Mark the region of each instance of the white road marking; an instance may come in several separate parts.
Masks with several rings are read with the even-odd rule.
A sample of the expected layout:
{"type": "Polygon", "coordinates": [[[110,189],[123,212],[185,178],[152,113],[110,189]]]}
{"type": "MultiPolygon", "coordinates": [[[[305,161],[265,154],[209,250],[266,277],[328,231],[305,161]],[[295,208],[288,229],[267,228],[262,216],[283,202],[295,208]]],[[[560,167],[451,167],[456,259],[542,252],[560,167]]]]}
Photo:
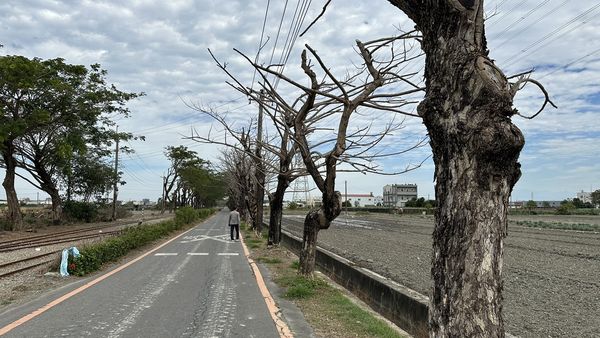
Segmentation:
{"type": "Polygon", "coordinates": [[[208,239],[228,243],[226,242],[230,242],[224,238],[230,236],[226,234],[224,235],[211,236],[203,235],[189,236],[185,236],[183,241],[180,241],[180,243],[188,243],[200,241],[208,239]]]}
{"type": "Polygon", "coordinates": [[[208,253],[192,252],[188,252],[187,255],[194,256],[207,256],[210,254],[208,253]]]}
{"type": "Polygon", "coordinates": [[[155,256],[176,256],[179,254],[177,253],[155,253],[154,257],[155,256]]]}
{"type": "Polygon", "coordinates": [[[219,253],[216,255],[221,256],[237,256],[240,254],[238,253],[219,253]]]}

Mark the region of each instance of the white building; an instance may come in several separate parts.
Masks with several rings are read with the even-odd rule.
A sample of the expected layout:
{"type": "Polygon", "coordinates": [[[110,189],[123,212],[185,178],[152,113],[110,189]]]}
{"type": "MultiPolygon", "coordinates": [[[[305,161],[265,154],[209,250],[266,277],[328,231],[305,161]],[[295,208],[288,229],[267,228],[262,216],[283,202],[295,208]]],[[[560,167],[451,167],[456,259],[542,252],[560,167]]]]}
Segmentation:
{"type": "Polygon", "coordinates": [[[581,192],[577,192],[576,195],[576,197],[584,203],[592,203],[591,192],[585,192],[582,190],[581,192]]]}
{"type": "Polygon", "coordinates": [[[383,197],[381,196],[376,196],[374,200],[375,204],[375,206],[383,206],[383,197]]]}
{"type": "Polygon", "coordinates": [[[360,207],[375,206],[376,204],[375,200],[376,198],[371,191],[369,194],[345,194],[347,195],[342,194],[342,199],[343,197],[344,201],[348,201],[351,203],[352,207],[360,207]]]}

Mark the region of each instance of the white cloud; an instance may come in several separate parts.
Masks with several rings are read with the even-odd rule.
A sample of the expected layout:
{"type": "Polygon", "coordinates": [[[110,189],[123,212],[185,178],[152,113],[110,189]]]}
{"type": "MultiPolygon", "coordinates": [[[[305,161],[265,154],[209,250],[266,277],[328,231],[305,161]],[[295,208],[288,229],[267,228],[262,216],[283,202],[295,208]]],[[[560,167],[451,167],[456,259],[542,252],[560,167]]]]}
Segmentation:
{"type": "MultiPolygon", "coordinates": [[[[3,19],[0,25],[2,53],[45,58],[64,57],[68,63],[83,64],[101,63],[108,72],[108,80],[124,91],[146,92],[146,96],[130,103],[132,118],[119,121],[121,129],[147,135],[147,142],[132,142],[140,155],[124,159],[128,184],[119,191],[124,199],[157,198],[160,194],[160,175],[168,166],[161,153],[166,145],[189,144],[205,158],[216,159],[217,149],[183,140],[181,135],[190,135],[190,125],[205,133],[212,125],[205,117],[185,106],[182,100],[229,109],[231,120],[242,126],[257,109],[224,83],[228,77],[217,69],[206,48],[211,48],[220,61],[228,63],[228,69],[248,85],[253,79],[247,63],[231,49],[236,48],[253,57],[258,46],[266,2],[244,1],[189,0],[173,1],[90,1],[7,0],[0,3],[3,19]]],[[[527,144],[521,157],[524,173],[513,194],[516,199],[528,199],[532,190],[541,199],[559,199],[570,197],[576,191],[600,184],[597,163],[600,134],[600,23],[596,19],[600,10],[592,0],[574,2],[560,0],[515,2],[490,0],[485,3],[488,13],[496,8],[498,14],[489,19],[486,28],[491,55],[500,67],[511,74],[536,66],[534,77],[541,80],[559,108],[547,110],[534,120],[514,119],[526,136],[527,144]]],[[[304,76],[298,66],[300,52],[305,42],[314,47],[335,74],[344,74],[357,59],[353,48],[355,39],[366,40],[397,34],[397,27],[410,31],[414,26],[400,11],[384,0],[368,1],[351,0],[332,3],[324,16],[305,36],[297,40],[285,73],[302,81],[304,76]]],[[[378,192],[387,183],[418,182],[421,191],[433,198],[433,162],[429,160],[421,169],[399,177],[340,174],[339,179],[349,180],[353,192],[378,192]]],[[[266,43],[260,61],[269,62],[285,2],[271,1],[265,34],[266,43]]],[[[407,119],[405,128],[381,143],[385,147],[406,147],[417,137],[426,136],[426,131],[419,119],[407,119]]],[[[536,112],[542,101],[539,91],[532,87],[519,95],[515,105],[525,114],[536,112]]],[[[380,161],[385,167],[394,170],[429,156],[430,150],[426,147],[406,156],[380,161]]],[[[365,112],[352,121],[351,127],[355,128],[375,121],[376,125],[389,121],[390,115],[365,112]]],[[[290,1],[273,61],[278,62],[295,4],[290,1]]],[[[313,2],[303,26],[319,13],[324,1],[313,2]]],[[[21,182],[19,188],[23,195],[31,194],[31,188],[21,182]]],[[[418,72],[423,65],[423,59],[408,68],[418,72]]],[[[283,92],[289,95],[292,90],[281,84],[283,92]]]]}

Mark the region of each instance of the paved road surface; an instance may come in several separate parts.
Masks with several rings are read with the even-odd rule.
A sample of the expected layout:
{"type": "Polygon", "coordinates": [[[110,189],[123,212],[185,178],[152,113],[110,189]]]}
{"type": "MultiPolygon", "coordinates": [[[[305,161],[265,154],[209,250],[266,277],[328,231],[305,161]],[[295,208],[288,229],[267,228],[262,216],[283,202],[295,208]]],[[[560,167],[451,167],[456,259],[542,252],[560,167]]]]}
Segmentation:
{"type": "MultiPolygon", "coordinates": [[[[221,212],[180,237],[124,269],[58,304],[7,333],[4,337],[58,337],[62,336],[81,337],[256,337],[279,337],[276,327],[268,311],[242,249],[240,242],[232,242],[228,239],[227,212],[221,212]]],[[[85,280],[57,291],[31,303],[0,313],[0,328],[5,326],[40,308],[49,302],[83,285],[90,280],[85,280]]]]}

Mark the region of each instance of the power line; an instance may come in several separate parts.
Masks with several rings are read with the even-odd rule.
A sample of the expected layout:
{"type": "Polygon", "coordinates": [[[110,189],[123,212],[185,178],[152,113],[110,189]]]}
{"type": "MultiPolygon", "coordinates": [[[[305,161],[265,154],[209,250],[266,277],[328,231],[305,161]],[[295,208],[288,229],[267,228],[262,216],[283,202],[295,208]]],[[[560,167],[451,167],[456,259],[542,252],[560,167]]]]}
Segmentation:
{"type": "MultiPolygon", "coordinates": [[[[198,118],[196,113],[195,115],[190,115],[165,124],[163,124],[160,126],[147,128],[132,132],[133,133],[137,134],[159,129],[161,130],[165,130],[165,127],[168,126],[176,124],[181,122],[187,120],[194,118],[198,118]]],[[[213,109],[217,109],[225,106],[232,103],[237,102],[246,96],[242,95],[234,99],[230,100],[229,100],[224,103],[217,106],[213,107],[213,109]]],[[[174,126],[174,128],[178,127],[180,126],[174,126]]]]}
{"type": "MultiPolygon", "coordinates": [[[[294,45],[296,41],[301,30],[301,27],[308,12],[310,6],[312,2],[312,0],[307,1],[303,0],[300,9],[300,11],[296,19],[296,23],[292,22],[290,29],[292,38],[290,41],[287,51],[284,49],[281,56],[280,61],[280,73],[283,73],[288,60],[294,45]]],[[[280,78],[276,78],[274,85],[274,88],[277,88],[280,78]]]]}
{"type": "MultiPolygon", "coordinates": [[[[261,35],[256,55],[254,62],[255,64],[257,63],[259,58],[260,52],[263,46],[263,39],[267,20],[270,4],[270,0],[267,0],[267,4],[264,17],[261,35]]],[[[251,86],[251,88],[253,88],[256,72],[256,68],[254,68],[253,76],[251,86]]]]}
{"type": "Polygon", "coordinates": [[[144,182],[132,172],[127,169],[128,168],[123,167],[123,172],[133,179],[135,181],[145,186],[146,182],[144,182]]]}
{"type": "Polygon", "coordinates": [[[528,17],[539,9],[546,5],[550,0],[546,0],[544,1],[533,8],[524,15],[520,17],[516,20],[507,25],[504,30],[499,33],[495,38],[499,38],[507,32],[509,31],[523,21],[528,17]]]}
{"type": "Polygon", "coordinates": [[[562,2],[562,3],[546,12],[542,14],[539,18],[523,28],[516,32],[499,45],[495,47],[498,48],[502,46],[508,42],[512,40],[517,36],[534,25],[538,23],[544,19],[548,17],[569,2],[569,0],[566,0],[562,2]]]}
{"type": "Polygon", "coordinates": [[[273,59],[278,42],[282,26],[285,16],[287,9],[288,4],[288,0],[286,0],[281,18],[278,28],[275,41],[273,47],[271,55],[269,62],[269,65],[272,64],[273,59]]]}
{"type": "Polygon", "coordinates": [[[584,12],[569,20],[551,32],[547,34],[543,37],[539,39],[504,61],[509,62],[514,59],[518,56],[530,50],[530,49],[539,45],[545,41],[553,37],[549,42],[539,47],[532,51],[532,52],[537,50],[545,46],[549,43],[581,26],[587,23],[587,21],[584,21],[577,26],[555,37],[559,32],[568,27],[574,23],[578,20],[584,18],[599,8],[600,8],[600,2],[584,12]]]}
{"type": "Polygon", "coordinates": [[[560,67],[558,67],[552,71],[543,75],[536,79],[539,79],[537,80],[544,78],[561,70],[566,69],[569,67],[582,61],[588,57],[597,53],[600,52],[600,48],[589,53],[570,62],[560,67]]]}
{"type": "Polygon", "coordinates": [[[505,12],[505,13],[501,15],[495,20],[494,20],[486,25],[489,27],[490,27],[501,21],[505,17],[509,14],[512,13],[518,8],[524,4],[527,0],[522,0],[521,2],[517,4],[509,10],[505,12]]]}

